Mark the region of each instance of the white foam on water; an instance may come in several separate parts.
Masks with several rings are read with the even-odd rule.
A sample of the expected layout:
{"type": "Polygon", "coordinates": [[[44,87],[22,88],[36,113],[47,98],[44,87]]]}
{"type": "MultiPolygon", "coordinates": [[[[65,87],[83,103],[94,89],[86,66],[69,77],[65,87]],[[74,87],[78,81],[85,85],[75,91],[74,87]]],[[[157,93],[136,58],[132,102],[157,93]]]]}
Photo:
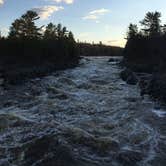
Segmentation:
{"type": "Polygon", "coordinates": [[[166,116],[166,112],[161,110],[153,109],[152,108],[152,112],[156,114],[158,117],[162,118],[166,116]]]}

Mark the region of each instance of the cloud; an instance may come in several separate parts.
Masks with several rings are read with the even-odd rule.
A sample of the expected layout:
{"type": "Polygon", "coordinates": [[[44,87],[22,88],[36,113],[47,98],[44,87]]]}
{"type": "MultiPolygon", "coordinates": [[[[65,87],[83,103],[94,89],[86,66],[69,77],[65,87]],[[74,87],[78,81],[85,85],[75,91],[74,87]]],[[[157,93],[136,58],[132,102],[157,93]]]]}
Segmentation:
{"type": "Polygon", "coordinates": [[[90,12],[91,15],[101,15],[105,14],[109,12],[109,10],[107,9],[102,8],[102,9],[95,10],[90,12]]]}
{"type": "Polygon", "coordinates": [[[40,18],[44,20],[51,16],[53,13],[64,9],[62,6],[57,6],[51,5],[53,6],[46,6],[33,8],[32,10],[35,11],[39,14],[40,18]]]}
{"type": "Polygon", "coordinates": [[[88,15],[82,18],[85,20],[97,20],[99,17],[95,15],[88,15]]]}
{"type": "MultiPolygon", "coordinates": [[[[64,2],[64,3],[71,4],[74,2],[74,0],[49,0],[49,1],[53,1],[53,2],[61,3],[61,2],[64,2]]],[[[47,0],[48,1],[48,0],[47,0]]]]}
{"type": "Polygon", "coordinates": [[[99,23],[99,19],[102,18],[100,17],[110,12],[110,10],[104,8],[100,8],[102,9],[94,10],[88,13],[89,14],[85,16],[81,19],[88,20],[95,20],[96,23],[99,23]]]}
{"type": "Polygon", "coordinates": [[[4,0],[0,0],[0,5],[3,5],[4,4],[4,0]]]}

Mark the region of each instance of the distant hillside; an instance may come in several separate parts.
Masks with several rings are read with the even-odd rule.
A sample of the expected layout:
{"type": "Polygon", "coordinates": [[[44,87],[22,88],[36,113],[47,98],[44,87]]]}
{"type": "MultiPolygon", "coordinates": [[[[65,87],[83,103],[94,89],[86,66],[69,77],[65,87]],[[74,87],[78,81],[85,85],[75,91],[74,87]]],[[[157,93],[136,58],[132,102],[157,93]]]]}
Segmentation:
{"type": "Polygon", "coordinates": [[[123,51],[123,48],[120,47],[110,46],[105,45],[101,44],[97,44],[81,43],[77,43],[78,51],[80,56],[121,56],[123,51]]]}

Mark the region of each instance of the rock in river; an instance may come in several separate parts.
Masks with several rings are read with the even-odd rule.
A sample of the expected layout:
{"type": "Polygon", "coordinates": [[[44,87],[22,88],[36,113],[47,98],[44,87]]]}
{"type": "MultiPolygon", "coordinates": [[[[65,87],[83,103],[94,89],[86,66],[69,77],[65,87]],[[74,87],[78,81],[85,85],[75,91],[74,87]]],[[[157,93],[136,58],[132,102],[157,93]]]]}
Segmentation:
{"type": "Polygon", "coordinates": [[[138,79],[136,75],[130,70],[128,69],[123,70],[120,74],[120,75],[123,81],[126,81],[128,84],[135,85],[138,83],[138,79]]]}

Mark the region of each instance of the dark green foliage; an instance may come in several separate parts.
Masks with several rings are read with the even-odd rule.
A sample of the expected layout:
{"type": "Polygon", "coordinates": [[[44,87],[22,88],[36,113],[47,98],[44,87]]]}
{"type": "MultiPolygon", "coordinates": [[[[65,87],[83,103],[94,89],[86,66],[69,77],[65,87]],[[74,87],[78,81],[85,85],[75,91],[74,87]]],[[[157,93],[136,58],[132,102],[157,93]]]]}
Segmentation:
{"type": "Polygon", "coordinates": [[[162,27],[162,32],[165,37],[166,37],[166,25],[165,23],[162,27]]]}
{"type": "Polygon", "coordinates": [[[147,37],[149,38],[153,37],[152,38],[165,34],[166,30],[166,26],[164,24],[162,27],[161,23],[161,19],[160,21],[161,15],[161,13],[157,12],[148,12],[145,17],[141,22],[140,20],[141,27],[142,27],[140,31],[138,30],[138,26],[135,24],[130,24],[128,30],[127,35],[127,39],[136,38],[143,38],[147,37]]]}
{"type": "Polygon", "coordinates": [[[143,26],[143,28],[139,31],[136,25],[130,24],[128,32],[128,36],[127,38],[128,40],[124,51],[124,55],[126,64],[132,68],[137,71],[146,71],[151,72],[159,70],[163,70],[164,66],[166,47],[165,48],[166,40],[166,27],[165,25],[161,26],[161,22],[160,17],[161,17],[161,13],[157,12],[148,12],[145,17],[141,22],[141,26],[143,26]]]}
{"type": "Polygon", "coordinates": [[[152,77],[150,79],[142,78],[140,85],[141,91],[141,95],[148,94],[152,97],[161,101],[162,101],[166,102],[166,48],[166,25],[161,26],[161,22],[160,20],[161,14],[158,12],[148,12],[145,17],[141,22],[141,26],[143,26],[143,28],[137,34],[133,39],[133,37],[129,37],[124,51],[124,61],[123,61],[127,68],[131,69],[132,71],[141,72],[147,72],[151,73],[152,77]],[[145,82],[147,82],[147,85],[144,85],[145,82]]]}
{"type": "Polygon", "coordinates": [[[4,74],[5,79],[11,80],[11,78],[16,80],[17,77],[23,78],[24,77],[30,77],[47,74],[49,72],[59,69],[63,69],[75,66],[78,62],[79,58],[77,55],[76,43],[73,36],[72,32],[68,32],[66,27],[62,27],[60,23],[57,26],[52,23],[48,24],[45,31],[43,35],[41,33],[41,28],[39,28],[35,25],[35,21],[39,19],[38,15],[34,11],[29,11],[19,19],[15,20],[10,29],[9,35],[6,39],[0,38],[0,48],[1,52],[0,57],[0,66],[1,66],[0,70],[2,70],[4,74]]]}
{"type": "Polygon", "coordinates": [[[57,35],[58,37],[57,33],[57,29],[56,25],[52,24],[54,23],[49,23],[46,27],[46,29],[44,33],[44,39],[48,40],[51,39],[57,39],[57,35]]]}
{"type": "Polygon", "coordinates": [[[10,26],[9,38],[14,39],[33,39],[40,38],[41,36],[41,28],[37,28],[36,24],[35,26],[35,21],[39,19],[38,14],[36,12],[32,11],[26,11],[28,12],[20,17],[22,18],[17,19],[13,22],[11,28],[10,26]]]}
{"type": "Polygon", "coordinates": [[[127,35],[127,39],[131,39],[137,37],[138,33],[138,29],[137,25],[133,24],[130,24],[128,30],[127,35]]]}
{"type": "Polygon", "coordinates": [[[80,43],[78,43],[77,46],[79,53],[79,55],[84,56],[122,56],[123,48],[119,47],[116,47],[104,45],[102,43],[96,44],[80,43]]]}
{"type": "Polygon", "coordinates": [[[145,17],[141,22],[140,20],[141,25],[144,26],[144,29],[142,29],[143,34],[147,36],[155,36],[160,34],[161,32],[161,27],[160,22],[161,24],[160,16],[161,18],[161,13],[157,12],[148,12],[145,17]]]}

